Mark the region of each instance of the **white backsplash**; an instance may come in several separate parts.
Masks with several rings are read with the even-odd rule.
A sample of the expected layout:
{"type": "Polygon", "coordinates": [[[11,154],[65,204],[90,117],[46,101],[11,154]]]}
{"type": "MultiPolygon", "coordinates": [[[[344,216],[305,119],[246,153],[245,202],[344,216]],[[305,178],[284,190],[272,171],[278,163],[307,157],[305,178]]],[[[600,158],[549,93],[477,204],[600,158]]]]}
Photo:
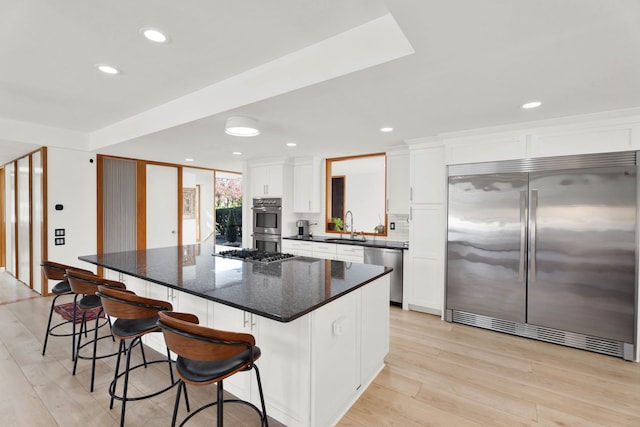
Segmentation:
{"type": "MultiPolygon", "coordinates": [[[[404,242],[409,240],[409,215],[389,214],[388,217],[387,232],[388,232],[386,237],[368,237],[382,240],[386,240],[404,242]],[[395,230],[391,230],[389,226],[391,222],[395,223],[395,230]]],[[[321,214],[300,214],[297,219],[304,219],[309,221],[310,225],[310,234],[320,236],[325,235],[324,218],[321,214]]]]}
{"type": "Polygon", "coordinates": [[[404,242],[409,240],[409,216],[400,214],[388,214],[388,222],[387,226],[388,228],[387,239],[394,241],[400,241],[404,242]],[[393,231],[390,227],[390,223],[395,223],[395,228],[393,231]]]}

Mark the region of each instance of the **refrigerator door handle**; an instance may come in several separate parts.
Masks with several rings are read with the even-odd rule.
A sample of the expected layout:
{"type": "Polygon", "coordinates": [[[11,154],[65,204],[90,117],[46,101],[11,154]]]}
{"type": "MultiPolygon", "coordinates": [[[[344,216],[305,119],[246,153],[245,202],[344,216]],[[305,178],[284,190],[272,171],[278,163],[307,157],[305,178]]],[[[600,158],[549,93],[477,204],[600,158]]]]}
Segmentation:
{"type": "Polygon", "coordinates": [[[526,191],[520,191],[520,222],[521,226],[520,235],[520,249],[519,272],[519,279],[521,282],[525,282],[526,260],[526,231],[527,201],[527,196],[526,191]]]}
{"type": "Polygon", "coordinates": [[[536,280],[536,250],[537,252],[536,243],[537,216],[538,196],[538,190],[531,190],[530,211],[530,277],[532,282],[536,280]]]}

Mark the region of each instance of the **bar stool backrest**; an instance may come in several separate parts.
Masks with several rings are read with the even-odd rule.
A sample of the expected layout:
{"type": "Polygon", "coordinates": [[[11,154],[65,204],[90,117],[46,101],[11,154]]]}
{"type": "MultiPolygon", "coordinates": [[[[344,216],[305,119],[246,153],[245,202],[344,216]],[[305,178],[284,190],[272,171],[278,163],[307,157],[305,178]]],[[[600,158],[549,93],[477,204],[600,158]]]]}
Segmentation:
{"type": "Polygon", "coordinates": [[[72,269],[67,269],[65,275],[69,282],[72,291],[77,294],[88,295],[94,295],[98,290],[98,286],[105,286],[122,289],[126,289],[126,285],[120,282],[102,278],[93,274],[93,273],[72,269]]]}
{"type": "MultiPolygon", "coordinates": [[[[207,361],[215,361],[229,359],[248,351],[252,354],[256,339],[251,334],[219,330],[198,325],[198,317],[192,314],[164,311],[159,313],[159,325],[162,329],[167,347],[179,356],[190,360],[207,361]]],[[[240,370],[250,369],[253,365],[253,360],[251,356],[249,364],[225,376],[229,376],[240,370]]]]}
{"type": "Polygon", "coordinates": [[[139,296],[130,291],[124,291],[120,289],[114,289],[107,286],[99,286],[97,294],[101,299],[103,308],[108,315],[121,319],[138,319],[154,317],[161,311],[174,309],[169,302],[139,296]]]}
{"type": "Polygon", "coordinates": [[[41,267],[46,279],[51,280],[56,280],[65,281],[66,279],[65,275],[67,269],[73,269],[73,270],[93,275],[91,271],[82,269],[67,265],[45,260],[41,260],[41,267]]]}

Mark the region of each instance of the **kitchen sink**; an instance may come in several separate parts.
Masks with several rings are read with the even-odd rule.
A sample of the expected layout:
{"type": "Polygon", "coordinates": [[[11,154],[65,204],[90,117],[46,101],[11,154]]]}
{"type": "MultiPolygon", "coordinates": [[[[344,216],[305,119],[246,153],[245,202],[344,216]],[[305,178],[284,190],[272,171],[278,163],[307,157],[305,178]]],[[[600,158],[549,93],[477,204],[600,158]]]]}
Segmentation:
{"type": "Polygon", "coordinates": [[[329,239],[325,239],[324,242],[329,243],[347,244],[350,245],[362,245],[367,241],[357,240],[345,239],[335,238],[331,238],[329,239]]]}

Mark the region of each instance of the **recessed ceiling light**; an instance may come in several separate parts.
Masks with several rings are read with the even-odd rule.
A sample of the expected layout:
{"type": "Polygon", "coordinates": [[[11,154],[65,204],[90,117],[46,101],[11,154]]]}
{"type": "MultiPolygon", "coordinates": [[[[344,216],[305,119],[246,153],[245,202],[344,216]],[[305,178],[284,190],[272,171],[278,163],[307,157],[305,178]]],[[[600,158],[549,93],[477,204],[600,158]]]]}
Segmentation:
{"type": "Polygon", "coordinates": [[[104,73],[113,75],[118,74],[121,72],[117,69],[111,66],[104,64],[96,64],[95,67],[100,71],[104,73]]]}
{"type": "Polygon", "coordinates": [[[242,155],[242,153],[237,151],[232,153],[234,155],[242,155]]]}
{"type": "Polygon", "coordinates": [[[393,131],[393,127],[383,127],[379,130],[382,132],[391,132],[393,131]]]}
{"type": "Polygon", "coordinates": [[[288,142],[286,145],[289,147],[295,147],[297,144],[294,142],[288,142]]]}
{"type": "Polygon", "coordinates": [[[542,105],[542,102],[536,101],[532,102],[531,102],[523,104],[522,107],[524,109],[529,109],[536,108],[542,105]]]}
{"type": "Polygon", "coordinates": [[[155,29],[149,28],[144,28],[140,30],[144,37],[145,37],[149,40],[158,43],[164,43],[168,40],[166,35],[159,31],[155,29]]]}
{"type": "Polygon", "coordinates": [[[185,161],[188,162],[192,162],[195,160],[192,158],[185,158],[185,161]]]}

